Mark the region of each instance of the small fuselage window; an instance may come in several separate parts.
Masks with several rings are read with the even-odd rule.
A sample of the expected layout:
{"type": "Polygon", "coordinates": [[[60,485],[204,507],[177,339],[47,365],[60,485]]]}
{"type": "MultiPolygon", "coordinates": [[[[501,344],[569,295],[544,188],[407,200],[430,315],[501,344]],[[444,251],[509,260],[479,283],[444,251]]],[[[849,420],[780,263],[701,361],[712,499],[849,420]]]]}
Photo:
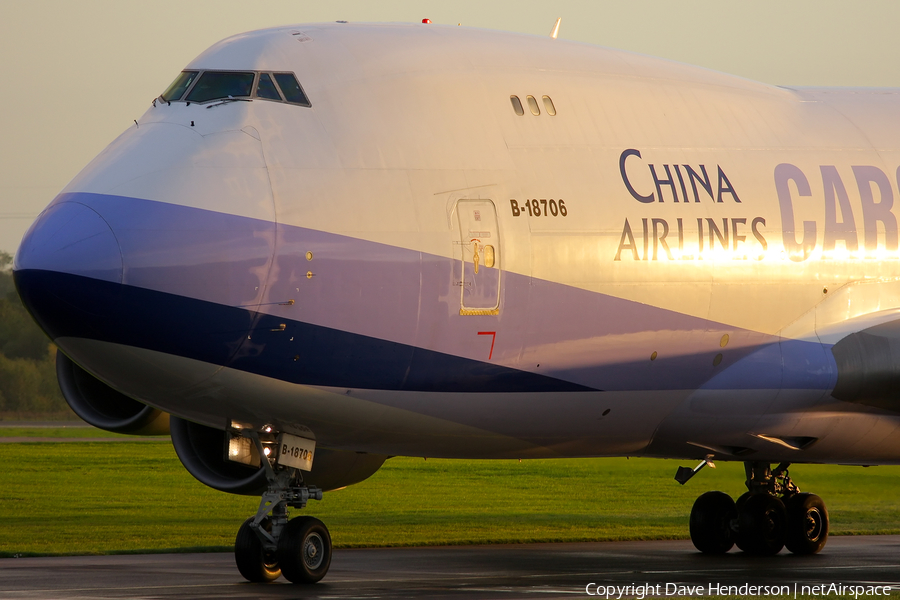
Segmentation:
{"type": "Polygon", "coordinates": [[[556,110],[552,100],[549,96],[545,95],[542,98],[545,109],[548,114],[552,116],[556,116],[556,110]]]}
{"type": "Polygon", "coordinates": [[[220,100],[251,100],[256,98],[311,107],[311,103],[294,74],[285,72],[233,71],[183,71],[159,98],[166,102],[180,101],[202,103],[220,100]]]}
{"type": "Polygon", "coordinates": [[[510,95],[510,100],[516,114],[516,115],[520,116],[524,115],[524,110],[521,102],[518,96],[514,95],[510,95]]]}

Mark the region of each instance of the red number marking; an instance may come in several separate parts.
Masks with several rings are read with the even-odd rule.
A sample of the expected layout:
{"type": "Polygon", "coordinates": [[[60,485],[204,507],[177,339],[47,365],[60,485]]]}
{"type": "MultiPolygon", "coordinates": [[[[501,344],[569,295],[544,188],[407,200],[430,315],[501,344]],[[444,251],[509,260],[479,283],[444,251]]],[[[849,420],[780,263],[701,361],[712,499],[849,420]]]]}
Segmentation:
{"type": "Polygon", "coordinates": [[[496,339],[496,332],[478,332],[477,335],[491,335],[492,337],[492,342],[489,355],[489,360],[491,360],[495,341],[496,339]]]}

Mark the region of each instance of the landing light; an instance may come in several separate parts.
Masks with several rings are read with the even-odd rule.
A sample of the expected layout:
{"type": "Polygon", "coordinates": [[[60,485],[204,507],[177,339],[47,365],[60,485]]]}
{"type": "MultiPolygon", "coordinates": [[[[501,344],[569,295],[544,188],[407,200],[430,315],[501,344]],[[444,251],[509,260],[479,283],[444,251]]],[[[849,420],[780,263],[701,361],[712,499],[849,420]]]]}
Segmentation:
{"type": "Polygon", "coordinates": [[[229,434],[227,437],[226,458],[231,461],[253,466],[260,465],[259,456],[253,441],[249,438],[229,434]]]}

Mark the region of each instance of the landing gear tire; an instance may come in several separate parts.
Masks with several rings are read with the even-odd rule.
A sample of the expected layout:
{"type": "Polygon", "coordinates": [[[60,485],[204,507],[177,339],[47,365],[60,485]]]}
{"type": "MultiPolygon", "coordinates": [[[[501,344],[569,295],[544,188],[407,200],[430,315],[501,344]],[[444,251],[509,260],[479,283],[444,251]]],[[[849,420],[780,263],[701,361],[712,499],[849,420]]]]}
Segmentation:
{"type": "Polygon", "coordinates": [[[712,491],[703,494],[694,503],[690,517],[690,533],[693,544],[701,552],[707,554],[726,554],[734,544],[734,539],[731,524],[737,517],[737,511],[733,499],[727,494],[717,491],[712,491]]]}
{"type": "Polygon", "coordinates": [[[793,554],[808,555],[818,553],[824,546],[827,540],[829,527],[828,513],[822,500],[818,495],[807,493],[799,493],[790,497],[785,504],[787,519],[787,534],[785,540],[785,545],[793,554]]]}
{"type": "Polygon", "coordinates": [[[784,547],[787,533],[787,515],[785,507],[780,499],[767,493],[744,494],[737,502],[738,522],[738,534],[736,541],[739,548],[750,555],[769,556],[777,554],[784,547]]]}
{"type": "Polygon", "coordinates": [[[321,521],[313,517],[303,516],[289,521],[282,531],[278,541],[277,552],[278,563],[285,578],[296,584],[308,584],[317,582],[323,578],[329,569],[332,553],[332,543],[328,530],[321,521]]]}
{"type": "MultiPolygon", "coordinates": [[[[252,516],[246,520],[239,529],[235,543],[235,559],[238,570],[244,578],[251,582],[258,583],[268,583],[278,579],[281,573],[275,553],[265,550],[259,537],[250,525],[253,520],[252,516]]],[[[260,526],[267,530],[270,530],[270,523],[267,518],[260,526]]]]}

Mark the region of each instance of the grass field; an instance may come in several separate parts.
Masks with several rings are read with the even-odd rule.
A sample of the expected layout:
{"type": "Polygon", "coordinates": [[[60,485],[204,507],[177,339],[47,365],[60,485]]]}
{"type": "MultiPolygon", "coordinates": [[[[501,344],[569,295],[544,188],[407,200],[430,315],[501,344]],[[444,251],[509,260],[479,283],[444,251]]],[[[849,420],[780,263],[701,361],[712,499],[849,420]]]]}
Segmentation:
{"type": "MultiPolygon", "coordinates": [[[[672,479],[679,462],[647,459],[599,459],[508,461],[460,461],[393,458],[369,480],[347,489],[326,493],[323,502],[312,502],[305,511],[326,521],[337,547],[688,538],[687,518],[695,497],[708,489],[720,489],[737,497],[743,490],[743,465],[718,462],[718,470],[705,470],[683,487],[672,479]]],[[[0,556],[166,551],[229,550],[241,521],[255,512],[258,499],[219,493],[195,481],[181,466],[167,438],[157,441],[0,444],[0,556]]],[[[900,467],[797,466],[791,472],[802,489],[819,493],[829,506],[834,534],[900,533],[900,467]]],[[[98,430],[66,428],[62,437],[81,431],[100,438],[98,430]]],[[[38,429],[40,437],[53,437],[38,429]]]]}
{"type": "Polygon", "coordinates": [[[73,427],[4,427],[0,428],[0,438],[13,437],[46,438],[117,438],[135,440],[134,436],[119,434],[91,427],[85,427],[81,426],[76,423],[73,427]]]}

